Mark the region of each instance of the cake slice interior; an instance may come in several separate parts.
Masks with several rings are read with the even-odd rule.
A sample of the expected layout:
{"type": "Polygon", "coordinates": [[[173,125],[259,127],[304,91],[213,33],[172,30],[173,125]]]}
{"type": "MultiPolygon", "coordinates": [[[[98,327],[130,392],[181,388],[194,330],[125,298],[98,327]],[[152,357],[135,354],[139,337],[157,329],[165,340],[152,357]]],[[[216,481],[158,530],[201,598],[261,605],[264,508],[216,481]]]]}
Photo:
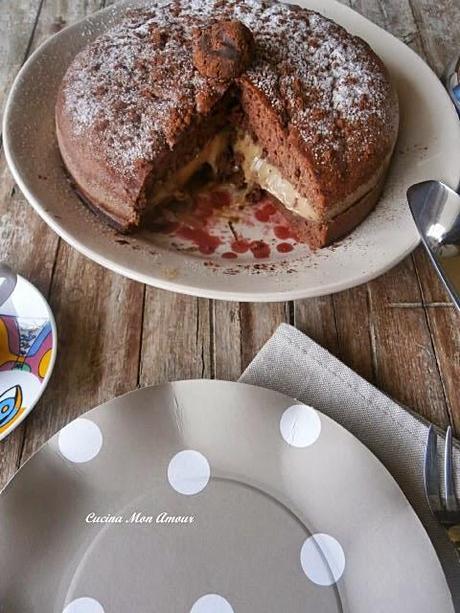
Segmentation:
{"type": "MultiPolygon", "coordinates": [[[[306,177],[294,184],[286,174],[284,168],[276,165],[272,159],[278,157],[278,162],[283,161],[282,156],[275,154],[289,146],[281,141],[273,155],[262,146],[253,133],[232,123],[215,134],[182,166],[151,185],[146,199],[145,208],[147,212],[154,208],[163,206],[175,199],[182,200],[197,174],[203,176],[203,169],[211,171],[206,175],[213,183],[220,182],[223,186],[237,182],[248,202],[255,202],[254,193],[269,198],[290,227],[299,241],[307,243],[313,249],[324,247],[343,236],[365,218],[378,201],[384,181],[391,156],[382,161],[381,167],[368,183],[361,185],[355,192],[339,201],[333,206],[321,207],[321,199],[315,191],[314,178],[306,177]]],[[[233,116],[242,117],[239,110],[233,116]]]]}

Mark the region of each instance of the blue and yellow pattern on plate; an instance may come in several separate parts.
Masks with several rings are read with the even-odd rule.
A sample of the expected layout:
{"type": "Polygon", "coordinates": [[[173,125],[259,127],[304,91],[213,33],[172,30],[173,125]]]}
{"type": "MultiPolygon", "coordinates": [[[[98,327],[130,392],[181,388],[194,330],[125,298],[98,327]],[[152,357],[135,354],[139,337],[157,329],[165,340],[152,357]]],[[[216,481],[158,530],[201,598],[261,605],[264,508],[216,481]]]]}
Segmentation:
{"type": "Polygon", "coordinates": [[[16,285],[11,295],[0,307],[0,440],[6,436],[23,420],[36,404],[47,384],[55,362],[57,337],[54,318],[50,308],[45,299],[36,288],[22,277],[18,276],[16,285]]]}

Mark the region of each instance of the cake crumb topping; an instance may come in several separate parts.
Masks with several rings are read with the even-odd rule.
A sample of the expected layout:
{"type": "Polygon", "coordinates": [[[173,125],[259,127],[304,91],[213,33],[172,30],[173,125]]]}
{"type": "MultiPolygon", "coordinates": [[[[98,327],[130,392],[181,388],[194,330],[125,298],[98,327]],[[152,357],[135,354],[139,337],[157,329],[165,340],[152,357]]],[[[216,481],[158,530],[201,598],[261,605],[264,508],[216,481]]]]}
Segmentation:
{"type": "Polygon", "coordinates": [[[195,30],[193,44],[193,59],[194,65],[200,74],[205,77],[222,81],[232,80],[241,75],[242,72],[248,68],[251,62],[254,48],[254,41],[251,31],[241,22],[234,20],[227,20],[214,23],[207,28],[195,30]]]}

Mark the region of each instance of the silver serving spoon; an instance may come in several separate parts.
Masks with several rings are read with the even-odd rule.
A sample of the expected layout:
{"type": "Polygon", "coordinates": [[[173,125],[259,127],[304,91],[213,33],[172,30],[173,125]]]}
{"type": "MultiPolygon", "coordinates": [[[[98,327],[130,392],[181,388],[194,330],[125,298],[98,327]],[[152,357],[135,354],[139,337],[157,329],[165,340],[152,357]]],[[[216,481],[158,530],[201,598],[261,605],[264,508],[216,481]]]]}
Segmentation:
{"type": "Polygon", "coordinates": [[[6,302],[13,292],[16,286],[17,280],[17,276],[15,272],[11,268],[5,264],[0,262],[0,307],[6,302]]]}
{"type": "Polygon", "coordinates": [[[424,245],[434,266],[445,285],[455,305],[460,311],[460,195],[442,182],[432,180],[412,185],[407,193],[410,208],[424,245]]]}

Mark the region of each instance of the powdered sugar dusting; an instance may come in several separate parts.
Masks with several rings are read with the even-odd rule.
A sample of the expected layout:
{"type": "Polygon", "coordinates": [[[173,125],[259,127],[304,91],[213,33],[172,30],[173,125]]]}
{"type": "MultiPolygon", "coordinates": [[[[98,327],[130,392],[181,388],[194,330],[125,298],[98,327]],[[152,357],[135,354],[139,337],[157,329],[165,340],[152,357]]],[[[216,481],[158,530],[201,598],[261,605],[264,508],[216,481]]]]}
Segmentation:
{"type": "Polygon", "coordinates": [[[285,130],[294,130],[312,153],[318,166],[330,164],[336,154],[346,165],[347,157],[364,160],[375,153],[394,119],[394,98],[383,66],[363,41],[348,34],[339,26],[316,13],[290,5],[264,0],[173,0],[168,5],[154,0],[145,8],[129,12],[124,21],[103,35],[78,55],[68,72],[63,85],[64,108],[75,136],[89,142],[114,170],[136,185],[140,182],[139,163],[156,159],[172,147],[178,134],[199,114],[197,107],[200,96],[219,97],[219,92],[214,83],[202,77],[193,67],[191,47],[194,29],[205,27],[212,19],[238,19],[250,28],[258,45],[255,60],[244,77],[264,93],[270,103],[286,120],[285,130]]]}

